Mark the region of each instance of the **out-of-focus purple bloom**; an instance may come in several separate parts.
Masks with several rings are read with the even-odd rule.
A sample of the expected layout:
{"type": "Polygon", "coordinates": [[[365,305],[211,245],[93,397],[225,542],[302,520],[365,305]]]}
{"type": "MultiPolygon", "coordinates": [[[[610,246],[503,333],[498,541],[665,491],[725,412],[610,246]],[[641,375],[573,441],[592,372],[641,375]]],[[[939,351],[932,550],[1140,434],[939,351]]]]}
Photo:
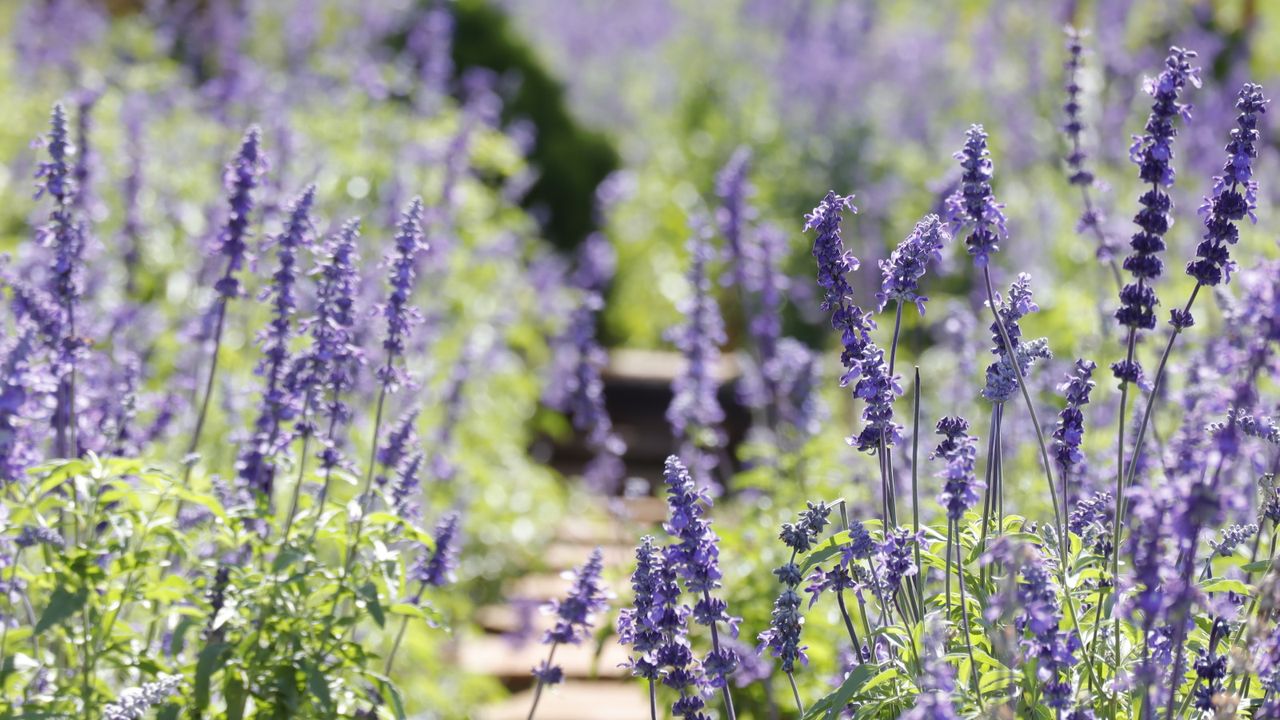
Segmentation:
{"type": "Polygon", "coordinates": [[[244,137],[238,153],[224,171],[224,184],[228,194],[227,217],[218,235],[218,252],[227,260],[223,276],[215,283],[215,288],[224,300],[242,295],[242,287],[237,274],[250,257],[248,244],[250,216],[254,208],[254,193],[266,168],[266,160],[261,151],[261,131],[256,127],[250,127],[244,137]]]}
{"type": "Polygon", "coordinates": [[[394,241],[394,250],[386,260],[390,271],[388,282],[389,290],[388,299],[377,309],[387,324],[382,344],[386,355],[385,364],[377,370],[377,377],[390,392],[405,381],[405,373],[397,364],[404,352],[406,339],[413,325],[421,322],[421,313],[411,303],[417,273],[415,267],[417,255],[426,247],[421,224],[423,212],[423,204],[421,198],[414,198],[402,213],[394,241]]]}
{"type": "Polygon", "coordinates": [[[395,481],[392,485],[390,494],[391,506],[397,516],[411,520],[417,518],[420,514],[420,508],[416,498],[420,488],[420,473],[424,458],[424,453],[416,452],[397,468],[395,481]]]}
{"type": "Polygon", "coordinates": [[[48,222],[37,230],[36,240],[52,251],[46,289],[50,304],[58,307],[56,321],[42,324],[48,330],[47,341],[55,349],[54,372],[58,382],[56,402],[52,418],[55,434],[54,454],[65,457],[76,451],[71,444],[75,431],[74,374],[85,344],[77,335],[76,310],[83,289],[85,228],[76,216],[77,187],[71,162],[77,151],[69,137],[65,111],[60,103],[53,108],[50,134],[42,140],[50,160],[38,165],[36,199],[48,194],[53,205],[48,222]]]}
{"type": "Polygon", "coordinates": [[[1081,139],[1085,124],[1081,114],[1079,75],[1084,53],[1082,38],[1087,32],[1069,26],[1065,29],[1068,58],[1064,65],[1066,78],[1065,85],[1067,100],[1063,107],[1065,121],[1062,129],[1072,146],[1065,160],[1071,172],[1069,180],[1072,185],[1091,186],[1094,181],[1094,176],[1085,165],[1088,156],[1083,147],[1081,139]]]}
{"type": "MultiPolygon", "coordinates": [[[[1224,281],[1229,282],[1236,265],[1230,260],[1229,247],[1239,240],[1239,231],[1235,224],[1247,216],[1256,223],[1257,182],[1253,179],[1252,162],[1257,156],[1258,116],[1265,112],[1269,100],[1264,98],[1261,86],[1246,82],[1239,92],[1236,107],[1240,111],[1236,118],[1237,127],[1232,129],[1230,141],[1226,147],[1228,156],[1223,168],[1223,175],[1214,178],[1211,198],[1207,198],[1200,211],[1205,229],[1202,241],[1197,246],[1197,259],[1188,263],[1186,272],[1201,285],[1214,286],[1224,281]]],[[[1175,326],[1182,327],[1187,318],[1175,314],[1175,326]]]]}
{"type": "Polygon", "coordinates": [[[29,320],[20,318],[14,335],[0,345],[0,431],[0,485],[16,482],[22,477],[25,469],[38,460],[37,440],[31,427],[32,406],[40,393],[40,380],[41,372],[34,362],[40,343],[40,334],[29,320]]]}
{"type": "MultiPolygon", "coordinates": [[[[355,386],[357,369],[364,359],[357,343],[355,301],[359,290],[358,255],[356,242],[359,237],[359,219],[347,221],[324,249],[317,267],[312,273],[317,276],[316,307],[314,315],[301,320],[299,330],[310,335],[312,345],[298,358],[290,382],[297,389],[314,393],[314,397],[304,397],[304,406],[316,403],[328,418],[330,427],[335,427],[350,418],[350,411],[342,396],[355,386]]],[[[341,464],[341,452],[326,436],[320,454],[322,465],[327,471],[341,464]]],[[[302,417],[299,422],[306,424],[299,430],[304,434],[315,434],[308,417],[302,417]]]]}
{"type": "Polygon", "coordinates": [[[275,239],[278,265],[265,296],[271,299],[272,317],[268,326],[259,339],[263,355],[256,370],[264,379],[261,403],[252,438],[242,451],[238,464],[239,477],[252,491],[270,499],[273,493],[275,468],[272,457],[287,444],[288,434],[282,432],[282,426],[294,419],[301,410],[300,388],[292,387],[287,378],[291,363],[290,345],[294,334],[293,319],[297,306],[296,287],[298,275],[297,253],[309,245],[312,226],[310,215],[315,195],[315,186],[308,186],[292,203],[284,229],[275,239]]]}
{"type": "Polygon", "coordinates": [[[1074,654],[1082,646],[1076,633],[1060,631],[1061,613],[1057,597],[1057,590],[1038,552],[1025,553],[1018,586],[1018,594],[1021,610],[1014,622],[1018,630],[1026,634],[1023,645],[1029,659],[1036,660],[1036,673],[1043,685],[1044,701],[1049,707],[1065,711],[1071,704],[1070,669],[1078,662],[1074,654]]]}
{"type": "Polygon", "coordinates": [[[881,292],[876,295],[878,302],[877,310],[881,312],[890,300],[914,303],[923,317],[927,296],[918,294],[920,278],[924,276],[930,262],[940,262],[941,251],[951,237],[946,227],[937,215],[930,214],[917,223],[909,236],[897,246],[889,258],[879,262],[883,277],[881,292]]]}
{"type": "Polygon", "coordinates": [[[457,564],[460,515],[455,512],[447,513],[438,523],[433,533],[434,547],[429,554],[423,549],[411,573],[414,579],[422,583],[426,587],[442,587],[453,582],[455,578],[454,574],[457,564]]]}
{"type": "MultiPolygon", "coordinates": [[[[692,294],[681,308],[686,320],[672,335],[671,339],[685,358],[683,371],[672,382],[673,397],[666,416],[675,437],[689,453],[699,457],[695,467],[700,474],[713,468],[718,449],[725,441],[722,425],[725,415],[717,397],[720,347],[726,340],[725,330],[718,306],[712,294],[712,285],[708,266],[713,256],[708,226],[696,220],[689,246],[691,261],[688,277],[692,294]]],[[[703,483],[709,480],[705,477],[698,477],[703,483]]]]}
{"type": "Polygon", "coordinates": [[[931,615],[926,618],[922,657],[923,667],[917,678],[918,693],[913,707],[900,716],[900,720],[959,720],[960,716],[955,707],[953,698],[956,691],[955,670],[946,659],[946,624],[938,615],[931,615]]]}
{"type": "Polygon", "coordinates": [[[970,230],[965,240],[969,254],[973,256],[978,267],[985,267],[989,262],[991,254],[999,251],[999,242],[1007,237],[1006,219],[1002,211],[1003,205],[995,200],[991,186],[994,169],[987,146],[987,135],[981,125],[972,125],[967,132],[965,146],[953,156],[960,161],[962,171],[961,184],[947,200],[947,221],[951,235],[956,236],[965,229],[970,230]]]}
{"type": "MultiPolygon", "coordinates": [[[[380,445],[376,453],[376,459],[379,465],[386,471],[394,471],[400,467],[402,462],[412,452],[412,446],[417,444],[416,425],[419,411],[415,408],[405,412],[387,434],[385,441],[380,445]]],[[[381,473],[375,477],[378,485],[385,485],[388,480],[386,473],[381,473]]]]}
{"type": "Polygon", "coordinates": [[[183,676],[160,674],[157,680],[138,687],[124,690],[115,701],[103,707],[103,720],[140,720],[146,715],[148,710],[164,702],[180,688],[183,683],[183,676]]]}
{"type": "MultiPolygon", "coordinates": [[[[1164,236],[1171,225],[1172,199],[1163,189],[1173,186],[1175,174],[1171,162],[1174,156],[1172,143],[1177,133],[1173,123],[1177,117],[1189,118],[1189,107],[1178,102],[1179,94],[1188,83],[1199,87],[1199,70],[1190,64],[1197,54],[1174,46],[1167,57],[1165,69],[1158,78],[1147,80],[1143,88],[1154,98],[1144,135],[1134,137],[1129,159],[1140,167],[1139,178],[1151,187],[1139,198],[1142,208],[1134,220],[1139,229],[1131,238],[1132,253],[1124,260],[1123,267],[1133,275],[1134,281],[1124,286],[1120,294],[1121,307],[1115,313],[1116,321],[1134,331],[1153,329],[1155,324],[1154,308],[1158,301],[1150,282],[1161,276],[1163,264],[1159,255],[1165,248],[1164,236]]],[[[1135,362],[1127,360],[1112,366],[1117,378],[1124,382],[1134,382],[1141,375],[1135,362]]]]}
{"type": "Polygon", "coordinates": [[[46,545],[56,548],[62,548],[66,545],[63,537],[53,528],[34,525],[24,525],[13,542],[20,548],[25,548],[37,545],[46,545]]]}
{"type": "Polygon", "coordinates": [[[1059,391],[1065,394],[1067,401],[1066,407],[1060,412],[1057,426],[1053,433],[1053,449],[1055,457],[1064,476],[1068,476],[1084,462],[1085,458],[1081,448],[1084,435],[1084,417],[1081,408],[1089,402],[1090,394],[1096,383],[1090,378],[1097,365],[1090,360],[1078,359],[1065,382],[1058,387],[1059,391]]]}
{"type": "Polygon", "coordinates": [[[969,424],[961,417],[945,417],[937,423],[937,432],[945,438],[932,453],[931,458],[944,460],[945,466],[939,475],[945,482],[936,500],[946,509],[948,520],[955,521],[962,519],[966,511],[975,506],[980,498],[979,491],[986,485],[975,476],[976,453],[976,438],[968,434],[969,424]]]}

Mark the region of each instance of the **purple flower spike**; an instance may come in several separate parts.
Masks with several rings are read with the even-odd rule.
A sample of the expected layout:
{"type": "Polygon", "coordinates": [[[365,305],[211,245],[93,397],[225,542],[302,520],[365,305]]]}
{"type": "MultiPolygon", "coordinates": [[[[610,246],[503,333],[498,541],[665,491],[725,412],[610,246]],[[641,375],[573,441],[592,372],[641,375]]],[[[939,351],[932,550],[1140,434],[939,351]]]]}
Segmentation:
{"type": "Polygon", "coordinates": [[[434,547],[429,555],[424,551],[420,556],[412,571],[412,577],[427,587],[442,587],[455,581],[454,571],[457,566],[460,515],[454,511],[445,515],[438,523],[433,533],[434,547]]]}
{"type": "Polygon", "coordinates": [[[378,310],[386,322],[386,330],[382,345],[386,354],[385,365],[378,370],[378,379],[390,390],[396,389],[405,379],[405,373],[396,363],[404,354],[407,336],[412,327],[422,321],[420,312],[410,302],[414,289],[416,277],[415,263],[418,253],[426,249],[422,228],[423,204],[421,198],[415,198],[402,213],[394,242],[394,250],[386,260],[390,270],[389,281],[390,292],[386,301],[378,310]]]}
{"type": "Polygon", "coordinates": [[[1057,389],[1066,395],[1067,405],[1060,413],[1057,426],[1053,433],[1053,452],[1063,474],[1068,476],[1081,467],[1085,459],[1081,449],[1084,433],[1084,417],[1081,408],[1088,404],[1091,392],[1096,383],[1092,379],[1092,374],[1097,365],[1090,360],[1078,359],[1065,382],[1057,389]]]}
{"type": "Polygon", "coordinates": [[[227,265],[223,277],[218,280],[215,287],[221,297],[228,299],[238,297],[242,294],[242,287],[237,275],[250,257],[248,248],[250,216],[254,208],[253,195],[266,168],[266,161],[261,149],[261,133],[257,127],[250,127],[244,137],[238,153],[224,171],[224,184],[228,193],[227,217],[218,237],[218,251],[226,260],[227,265]]]}
{"type": "MultiPolygon", "coordinates": [[[[600,578],[603,568],[602,550],[596,548],[585,564],[567,575],[572,579],[572,586],[568,595],[564,599],[551,602],[546,608],[557,617],[556,625],[543,636],[543,644],[579,644],[589,636],[594,623],[595,614],[607,608],[607,598],[600,584],[600,578]]],[[[545,660],[541,666],[533,669],[532,673],[542,685],[555,684],[563,680],[562,669],[545,660]]]]}
{"type": "Polygon", "coordinates": [[[953,237],[968,228],[969,233],[965,240],[969,254],[973,256],[978,267],[986,267],[992,254],[999,251],[999,242],[1007,237],[1006,219],[1002,209],[1004,205],[996,201],[991,186],[994,168],[987,145],[987,135],[981,125],[974,125],[967,131],[965,146],[953,156],[959,160],[962,170],[961,184],[947,200],[947,221],[953,237]]]}
{"type": "MultiPolygon", "coordinates": [[[[1229,281],[1236,264],[1230,260],[1229,246],[1236,244],[1240,236],[1236,224],[1246,216],[1256,223],[1257,182],[1252,179],[1252,164],[1258,153],[1258,115],[1265,113],[1269,100],[1264,97],[1261,86],[1247,82],[1239,92],[1236,106],[1239,111],[1227,148],[1228,157],[1223,167],[1223,175],[1214,178],[1212,195],[1199,210],[1206,230],[1197,248],[1197,260],[1188,263],[1186,273],[1202,285],[1213,286],[1229,281]]],[[[1187,319],[1174,314],[1174,325],[1185,323],[1187,319]]]]}
{"type": "Polygon", "coordinates": [[[975,473],[976,453],[976,438],[968,434],[969,424],[961,417],[945,417],[937,423],[937,432],[945,437],[930,457],[943,460],[946,466],[938,476],[944,480],[944,485],[936,500],[946,509],[948,518],[954,522],[962,519],[965,512],[975,506],[980,498],[979,492],[986,484],[977,479],[975,473]]]}
{"type": "Polygon", "coordinates": [[[889,259],[880,261],[883,279],[881,292],[877,293],[878,306],[876,311],[882,311],[890,300],[914,303],[923,317],[928,297],[918,294],[920,278],[924,276],[930,262],[940,262],[942,249],[952,237],[938,215],[930,214],[917,223],[911,234],[895,249],[889,259]]]}
{"type": "Polygon", "coordinates": [[[272,459],[291,439],[282,426],[296,418],[301,409],[300,389],[288,382],[287,374],[292,364],[290,346],[294,334],[293,317],[296,312],[297,253],[310,244],[312,225],[310,214],[315,195],[315,186],[308,186],[291,205],[288,219],[281,234],[275,238],[278,267],[264,296],[271,299],[272,317],[267,329],[261,333],[259,340],[263,355],[257,368],[264,384],[259,412],[251,440],[242,450],[238,465],[239,477],[248,489],[269,499],[273,494],[275,467],[272,459]]]}
{"type": "MultiPolygon", "coordinates": [[[[1155,327],[1154,307],[1159,301],[1150,283],[1161,275],[1164,266],[1159,255],[1165,248],[1164,237],[1171,225],[1172,200],[1164,189],[1173,186],[1175,175],[1171,162],[1174,156],[1172,143],[1177,134],[1173,123],[1178,117],[1189,118],[1189,106],[1179,103],[1179,94],[1188,83],[1199,87],[1198,69],[1191,65],[1196,53],[1173,46],[1166,61],[1166,68],[1158,78],[1147,80],[1143,89],[1154,98],[1144,135],[1135,136],[1129,159],[1140,167],[1139,178],[1150,187],[1140,198],[1141,209],[1134,219],[1138,229],[1131,239],[1132,253],[1124,260],[1123,267],[1132,274],[1134,281],[1124,286],[1120,293],[1121,306],[1115,313],[1116,320],[1134,332],[1155,327]]],[[[1132,381],[1141,375],[1135,362],[1123,361],[1112,366],[1116,377],[1124,382],[1132,381]]]]}

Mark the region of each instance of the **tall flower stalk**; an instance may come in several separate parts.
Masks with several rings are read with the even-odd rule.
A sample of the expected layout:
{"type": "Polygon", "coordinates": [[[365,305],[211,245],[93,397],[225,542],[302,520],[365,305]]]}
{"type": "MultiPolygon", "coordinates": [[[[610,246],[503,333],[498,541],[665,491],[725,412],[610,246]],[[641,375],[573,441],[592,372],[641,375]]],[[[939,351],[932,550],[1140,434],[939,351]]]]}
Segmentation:
{"type": "Polygon", "coordinates": [[[567,596],[561,600],[554,601],[547,607],[557,618],[554,627],[544,633],[543,644],[551,646],[546,660],[532,671],[536,681],[535,691],[527,720],[533,720],[544,688],[562,682],[564,677],[562,668],[554,664],[555,651],[559,646],[567,644],[577,645],[587,638],[594,623],[595,615],[608,607],[608,601],[600,582],[603,565],[601,550],[596,548],[585,564],[570,574],[572,586],[567,596]]]}
{"type": "Polygon", "coordinates": [[[266,161],[261,149],[261,133],[257,127],[251,127],[245,134],[238,152],[224,172],[224,184],[227,191],[227,216],[218,236],[218,252],[225,260],[224,273],[214,286],[217,294],[209,369],[196,420],[187,448],[188,461],[183,482],[188,482],[195,462],[190,458],[198,450],[216,380],[228,303],[242,294],[241,283],[238,276],[249,257],[250,217],[254,209],[254,192],[266,167],[266,161]]]}
{"type": "Polygon", "coordinates": [[[77,333],[76,308],[82,292],[83,274],[84,228],[76,216],[79,190],[72,161],[78,151],[69,136],[67,118],[62,104],[53,108],[50,134],[42,141],[50,160],[40,164],[37,171],[37,198],[47,195],[53,204],[48,223],[37,231],[37,241],[53,250],[47,282],[47,293],[60,310],[56,323],[49,326],[53,334],[46,339],[55,350],[54,373],[57,385],[52,419],[54,434],[54,454],[59,457],[77,456],[76,382],[77,364],[83,347],[77,333]]]}
{"type": "Polygon", "coordinates": [[[426,246],[422,229],[423,204],[421,198],[414,198],[401,214],[394,242],[394,247],[387,260],[389,293],[379,312],[385,322],[385,331],[382,344],[385,356],[383,364],[378,370],[379,390],[375,409],[370,454],[365,472],[365,477],[358,498],[359,512],[350,531],[342,576],[343,581],[351,569],[371,502],[373,481],[378,463],[379,441],[386,399],[389,393],[395,392],[406,379],[405,371],[401,366],[408,334],[414,325],[421,321],[420,313],[411,303],[416,278],[416,257],[426,246]]]}

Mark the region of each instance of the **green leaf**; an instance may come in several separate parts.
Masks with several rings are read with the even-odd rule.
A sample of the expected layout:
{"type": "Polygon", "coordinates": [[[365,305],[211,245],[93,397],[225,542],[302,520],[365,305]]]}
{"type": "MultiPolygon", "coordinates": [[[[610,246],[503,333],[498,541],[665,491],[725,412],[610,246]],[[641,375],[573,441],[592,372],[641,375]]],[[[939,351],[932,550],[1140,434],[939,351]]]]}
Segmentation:
{"type": "Polygon", "coordinates": [[[1269,571],[1272,565],[1272,561],[1268,560],[1255,561],[1244,565],[1241,569],[1248,573],[1263,573],[1269,571]]]}
{"type": "Polygon", "coordinates": [[[383,627],[385,623],[385,616],[380,602],[376,585],[372,582],[368,582],[358,588],[357,592],[363,598],[372,618],[379,627],[383,627]]]}
{"type": "Polygon", "coordinates": [[[849,533],[845,531],[835,535],[811,550],[805,558],[800,571],[806,575],[814,567],[839,553],[841,547],[849,541],[849,533]]]}
{"type": "Polygon", "coordinates": [[[213,674],[224,666],[231,647],[229,643],[213,643],[205,647],[198,656],[194,687],[194,701],[196,710],[203,710],[208,706],[210,697],[210,680],[213,674]]]}
{"type": "MultiPolygon", "coordinates": [[[[844,681],[838,689],[824,697],[809,707],[804,716],[804,720],[816,720],[820,718],[828,720],[838,717],[845,707],[871,678],[876,669],[872,664],[866,663],[854,669],[844,681]]],[[[898,672],[894,669],[886,672],[898,672]]]]}
{"type": "Polygon", "coordinates": [[[332,704],[332,700],[327,680],[323,672],[312,663],[307,661],[305,668],[308,688],[314,697],[314,701],[321,710],[328,710],[332,704]]]}
{"type": "Polygon", "coordinates": [[[37,636],[52,627],[62,623],[74,615],[85,605],[88,596],[87,589],[81,588],[74,593],[64,588],[59,587],[53,593],[48,604],[34,629],[37,636]]]}
{"type": "Polygon", "coordinates": [[[1225,578],[1216,578],[1201,585],[1201,590],[1207,593],[1214,592],[1233,592],[1237,594],[1250,596],[1254,594],[1254,589],[1250,586],[1238,580],[1225,578]]]}

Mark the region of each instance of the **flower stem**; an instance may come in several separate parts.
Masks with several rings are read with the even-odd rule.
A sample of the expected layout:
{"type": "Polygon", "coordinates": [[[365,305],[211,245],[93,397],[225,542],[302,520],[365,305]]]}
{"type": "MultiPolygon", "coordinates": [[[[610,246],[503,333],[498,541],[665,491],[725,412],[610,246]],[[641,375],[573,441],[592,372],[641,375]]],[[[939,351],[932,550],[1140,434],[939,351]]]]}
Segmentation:
{"type": "MultiPolygon", "coordinates": [[[[537,708],[540,700],[544,685],[543,677],[539,677],[535,689],[532,704],[526,720],[533,720],[537,708]]],[[[550,667],[559,644],[560,643],[556,642],[551,645],[548,657],[545,663],[544,667],[550,667]]]]}
{"type": "Polygon", "coordinates": [[[793,696],[800,716],[803,716],[805,711],[794,678],[793,673],[787,672],[786,674],[790,683],[791,688],[793,692],[793,696]]]}

